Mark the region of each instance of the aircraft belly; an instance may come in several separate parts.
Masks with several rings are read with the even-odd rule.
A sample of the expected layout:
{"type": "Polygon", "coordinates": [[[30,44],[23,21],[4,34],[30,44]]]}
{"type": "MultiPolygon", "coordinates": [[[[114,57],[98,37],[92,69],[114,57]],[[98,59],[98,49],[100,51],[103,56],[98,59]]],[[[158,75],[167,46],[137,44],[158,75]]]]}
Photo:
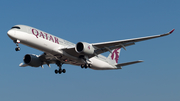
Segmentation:
{"type": "Polygon", "coordinates": [[[92,64],[91,69],[98,70],[106,70],[115,69],[115,67],[114,67],[108,63],[99,59],[95,57],[94,57],[89,60],[93,62],[92,63],[91,66],[92,64]]]}

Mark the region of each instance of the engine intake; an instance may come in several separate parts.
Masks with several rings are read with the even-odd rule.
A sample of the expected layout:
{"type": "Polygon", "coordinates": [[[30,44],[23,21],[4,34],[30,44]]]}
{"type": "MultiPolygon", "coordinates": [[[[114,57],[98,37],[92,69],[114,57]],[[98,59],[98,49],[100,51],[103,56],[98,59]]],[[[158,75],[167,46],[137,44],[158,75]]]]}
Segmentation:
{"type": "Polygon", "coordinates": [[[77,53],[80,53],[86,55],[90,55],[94,54],[94,50],[95,50],[93,46],[91,46],[93,45],[85,42],[78,42],[76,45],[75,49],[77,53]]]}
{"type": "Polygon", "coordinates": [[[33,54],[27,54],[24,56],[24,60],[23,58],[24,63],[30,66],[34,67],[38,67],[42,65],[41,61],[40,61],[39,57],[33,54]]]}

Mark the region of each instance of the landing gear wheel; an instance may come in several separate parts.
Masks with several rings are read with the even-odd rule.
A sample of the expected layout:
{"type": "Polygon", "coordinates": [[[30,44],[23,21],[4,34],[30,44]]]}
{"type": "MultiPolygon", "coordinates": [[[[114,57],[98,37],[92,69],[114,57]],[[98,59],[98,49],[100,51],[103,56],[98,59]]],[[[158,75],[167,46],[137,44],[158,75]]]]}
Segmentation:
{"type": "Polygon", "coordinates": [[[59,71],[59,74],[63,73],[62,72],[61,68],[59,71]]]}
{"type": "Polygon", "coordinates": [[[84,65],[81,65],[81,68],[84,68],[84,65]]]}
{"type": "Polygon", "coordinates": [[[64,69],[61,71],[64,73],[66,73],[66,70],[64,69]]]}
{"type": "Polygon", "coordinates": [[[85,69],[89,68],[87,67],[89,66],[85,65],[85,69]]]}
{"type": "Polygon", "coordinates": [[[82,67],[80,68],[86,68],[84,69],[91,68],[92,65],[90,64],[85,64],[80,66],[82,67]]]}
{"type": "Polygon", "coordinates": [[[92,65],[90,64],[88,64],[88,66],[90,69],[92,65]]]}
{"type": "Polygon", "coordinates": [[[18,47],[14,49],[17,51],[20,51],[20,47],[18,47]]]}
{"type": "Polygon", "coordinates": [[[58,72],[57,68],[55,71],[55,74],[59,73],[58,72]]]}

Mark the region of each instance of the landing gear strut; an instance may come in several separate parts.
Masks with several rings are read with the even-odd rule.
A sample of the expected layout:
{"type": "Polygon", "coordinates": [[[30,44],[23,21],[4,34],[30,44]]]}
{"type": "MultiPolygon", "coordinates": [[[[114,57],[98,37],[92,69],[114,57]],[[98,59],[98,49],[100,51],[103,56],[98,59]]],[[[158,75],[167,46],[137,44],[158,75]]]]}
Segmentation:
{"type": "Polygon", "coordinates": [[[20,47],[19,46],[20,40],[14,40],[15,45],[16,43],[16,48],[15,49],[16,51],[20,51],[20,47]]]}
{"type": "Polygon", "coordinates": [[[86,68],[84,69],[91,68],[91,62],[87,56],[85,56],[81,55],[80,57],[84,62],[86,64],[82,64],[81,67],[82,68],[86,68]]]}
{"type": "Polygon", "coordinates": [[[59,68],[59,70],[56,69],[55,72],[55,74],[60,73],[58,74],[65,73],[66,73],[66,70],[61,68],[62,67],[62,63],[59,61],[57,61],[56,64],[59,68]]]}

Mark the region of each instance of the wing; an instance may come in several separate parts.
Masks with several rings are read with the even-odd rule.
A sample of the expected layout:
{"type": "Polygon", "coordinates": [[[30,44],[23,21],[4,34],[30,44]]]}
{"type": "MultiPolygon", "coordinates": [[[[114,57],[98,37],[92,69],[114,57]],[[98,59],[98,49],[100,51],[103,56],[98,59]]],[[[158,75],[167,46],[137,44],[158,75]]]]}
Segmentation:
{"type": "Polygon", "coordinates": [[[119,48],[121,48],[121,47],[125,49],[126,51],[126,48],[125,47],[130,45],[134,45],[136,41],[137,42],[143,41],[147,40],[160,37],[166,36],[172,33],[175,29],[174,29],[169,32],[165,34],[156,35],[152,36],[143,37],[130,39],[115,41],[100,43],[96,43],[92,45],[98,48],[95,52],[98,53],[96,54],[103,53],[105,50],[105,52],[111,50],[119,48]]]}
{"type": "MultiPolygon", "coordinates": [[[[137,42],[143,41],[155,38],[166,36],[172,33],[175,29],[174,29],[169,32],[165,34],[156,35],[152,36],[143,37],[137,38],[129,39],[114,41],[107,42],[95,43],[91,45],[95,48],[94,54],[88,57],[90,58],[97,55],[108,51],[111,52],[111,50],[119,48],[124,48],[126,51],[126,48],[124,47],[128,46],[133,45],[137,42]]],[[[75,47],[71,47],[73,48],[69,48],[61,49],[64,51],[69,54],[73,56],[77,57],[80,55],[75,51],[75,47]]]]}

